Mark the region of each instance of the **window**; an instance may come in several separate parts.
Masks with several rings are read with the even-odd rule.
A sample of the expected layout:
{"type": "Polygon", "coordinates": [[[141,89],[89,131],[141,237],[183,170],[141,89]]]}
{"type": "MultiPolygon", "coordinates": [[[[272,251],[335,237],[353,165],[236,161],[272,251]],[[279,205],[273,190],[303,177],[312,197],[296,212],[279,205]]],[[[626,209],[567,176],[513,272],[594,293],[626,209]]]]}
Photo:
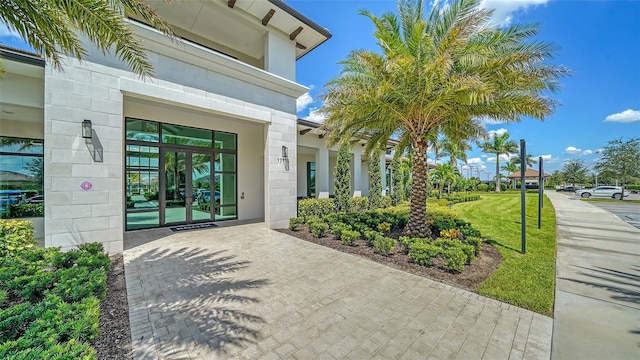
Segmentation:
{"type": "Polygon", "coordinates": [[[307,197],[312,198],[316,196],[316,177],[315,162],[307,162],[307,197]]]}
{"type": "Polygon", "coordinates": [[[42,140],[6,137],[0,137],[0,218],[35,217],[43,217],[44,209],[44,198],[43,189],[44,177],[43,144],[42,140]]]}

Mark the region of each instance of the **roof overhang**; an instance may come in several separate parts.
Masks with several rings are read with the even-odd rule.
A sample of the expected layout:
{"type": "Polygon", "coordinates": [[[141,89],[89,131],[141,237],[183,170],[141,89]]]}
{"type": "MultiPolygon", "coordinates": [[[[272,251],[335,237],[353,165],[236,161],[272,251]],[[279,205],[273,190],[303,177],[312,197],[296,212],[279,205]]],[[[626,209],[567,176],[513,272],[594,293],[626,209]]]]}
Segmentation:
{"type": "MultiPolygon", "coordinates": [[[[304,119],[298,118],[297,123],[298,132],[299,136],[303,136],[307,134],[315,135],[320,138],[324,138],[326,131],[320,127],[324,124],[304,119]]],[[[399,142],[390,138],[387,142],[386,150],[390,150],[394,148],[399,142]]],[[[351,142],[352,144],[359,143],[365,146],[368,140],[365,136],[364,138],[353,138],[351,142]]]]}

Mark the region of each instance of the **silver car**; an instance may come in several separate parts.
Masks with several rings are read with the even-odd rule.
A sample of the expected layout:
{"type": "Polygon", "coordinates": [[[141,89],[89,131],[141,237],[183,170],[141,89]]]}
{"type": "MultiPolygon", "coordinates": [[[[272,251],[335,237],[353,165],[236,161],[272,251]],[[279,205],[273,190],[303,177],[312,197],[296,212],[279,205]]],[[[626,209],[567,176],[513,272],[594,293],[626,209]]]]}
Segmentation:
{"type": "MultiPolygon", "coordinates": [[[[575,191],[575,195],[583,198],[596,197],[604,197],[608,198],[621,199],[622,189],[621,187],[609,186],[600,186],[590,189],[583,189],[575,191]]],[[[623,196],[628,197],[629,193],[625,191],[623,196]]]]}

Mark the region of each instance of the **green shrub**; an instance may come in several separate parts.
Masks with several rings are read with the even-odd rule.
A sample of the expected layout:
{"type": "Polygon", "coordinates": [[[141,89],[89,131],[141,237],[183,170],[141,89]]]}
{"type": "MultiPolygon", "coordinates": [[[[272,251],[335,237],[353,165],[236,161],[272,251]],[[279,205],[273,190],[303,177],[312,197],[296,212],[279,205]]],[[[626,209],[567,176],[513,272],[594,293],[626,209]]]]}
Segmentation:
{"type": "Polygon", "coordinates": [[[470,264],[473,259],[474,259],[476,255],[474,246],[466,244],[461,244],[460,243],[459,248],[463,251],[467,258],[467,264],[470,264]]]}
{"type": "Polygon", "coordinates": [[[303,219],[295,217],[294,218],[290,218],[289,223],[289,229],[292,231],[297,231],[298,227],[303,221],[303,219]]]}
{"type": "Polygon", "coordinates": [[[327,224],[321,221],[315,221],[309,224],[312,235],[316,238],[319,238],[324,236],[329,227],[327,224]]]}
{"type": "Polygon", "coordinates": [[[336,238],[337,239],[341,239],[343,232],[352,230],[351,226],[348,225],[341,222],[339,222],[334,224],[331,228],[332,232],[336,238]]]}
{"type": "Polygon", "coordinates": [[[356,240],[360,237],[360,233],[358,231],[350,230],[344,230],[341,235],[341,239],[343,244],[345,245],[352,246],[356,240]]]}
{"type": "Polygon", "coordinates": [[[385,195],[387,196],[383,196],[381,200],[381,207],[383,208],[387,208],[392,206],[393,204],[393,200],[391,196],[389,195],[385,195]]]}
{"type": "Polygon", "coordinates": [[[6,256],[17,251],[20,251],[31,248],[36,244],[33,227],[31,221],[17,220],[10,220],[0,219],[0,257],[6,256]]]}
{"type": "Polygon", "coordinates": [[[500,190],[503,191],[507,190],[507,186],[506,184],[502,184],[501,182],[500,186],[500,190]]]}
{"type": "Polygon", "coordinates": [[[467,236],[463,241],[465,244],[470,245],[474,247],[474,252],[475,256],[479,255],[481,250],[482,245],[482,241],[483,242],[481,238],[477,237],[467,236]]]}
{"type": "Polygon", "coordinates": [[[395,246],[396,245],[396,241],[395,239],[382,236],[375,236],[374,240],[373,241],[373,246],[376,252],[382,255],[388,255],[395,246]]]}
{"type": "Polygon", "coordinates": [[[432,244],[425,241],[414,241],[409,247],[408,258],[413,262],[420,265],[424,266],[428,266],[433,264],[433,258],[437,257],[441,253],[442,249],[432,244]]]}
{"type": "Polygon", "coordinates": [[[437,239],[433,241],[433,244],[438,247],[442,248],[444,250],[454,247],[458,247],[462,244],[460,240],[456,239],[442,238],[437,238],[437,239]]]}
{"type": "Polygon", "coordinates": [[[477,185],[477,190],[480,191],[487,192],[489,189],[489,185],[484,183],[477,185]]]}
{"type": "Polygon", "coordinates": [[[36,204],[30,204],[24,203],[26,204],[14,204],[10,205],[9,210],[11,217],[44,217],[44,204],[40,203],[36,204]]]}
{"type": "Polygon", "coordinates": [[[452,272],[461,272],[464,268],[467,261],[467,256],[460,246],[453,246],[442,250],[442,254],[441,255],[445,263],[446,269],[452,272]]]}
{"type": "Polygon", "coordinates": [[[379,232],[384,233],[389,232],[391,229],[391,224],[386,222],[382,222],[377,225],[377,228],[379,232]]]}
{"type": "Polygon", "coordinates": [[[329,214],[336,212],[336,208],[335,204],[334,199],[330,198],[324,198],[320,199],[306,199],[298,201],[298,217],[302,217],[305,218],[305,222],[308,222],[307,217],[311,216],[315,216],[322,217],[329,214]]]}
{"type": "Polygon", "coordinates": [[[363,235],[369,246],[373,246],[373,242],[377,236],[383,236],[382,234],[374,230],[366,229],[363,235]]]}
{"type": "Polygon", "coordinates": [[[351,205],[351,211],[354,212],[363,212],[368,210],[369,208],[369,200],[368,198],[363,196],[358,196],[360,197],[354,197],[350,199],[351,205]]]}

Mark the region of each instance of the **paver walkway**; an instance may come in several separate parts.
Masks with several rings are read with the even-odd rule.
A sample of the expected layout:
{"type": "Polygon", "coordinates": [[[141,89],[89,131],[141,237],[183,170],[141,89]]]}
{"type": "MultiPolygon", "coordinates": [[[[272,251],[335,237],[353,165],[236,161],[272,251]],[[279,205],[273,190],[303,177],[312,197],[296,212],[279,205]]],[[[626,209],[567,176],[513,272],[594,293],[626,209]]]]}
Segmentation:
{"type": "Polygon", "coordinates": [[[557,220],[557,261],[552,353],[552,359],[640,359],[640,231],[612,214],[592,204],[551,191],[547,193],[555,208],[557,220]]]}
{"type": "Polygon", "coordinates": [[[171,234],[167,229],[129,233],[124,257],[134,355],[135,359],[216,359],[220,358],[261,359],[542,359],[549,359],[552,325],[550,318],[415,275],[410,274],[361,258],[326,248],[267,229],[263,223],[171,234]]]}

